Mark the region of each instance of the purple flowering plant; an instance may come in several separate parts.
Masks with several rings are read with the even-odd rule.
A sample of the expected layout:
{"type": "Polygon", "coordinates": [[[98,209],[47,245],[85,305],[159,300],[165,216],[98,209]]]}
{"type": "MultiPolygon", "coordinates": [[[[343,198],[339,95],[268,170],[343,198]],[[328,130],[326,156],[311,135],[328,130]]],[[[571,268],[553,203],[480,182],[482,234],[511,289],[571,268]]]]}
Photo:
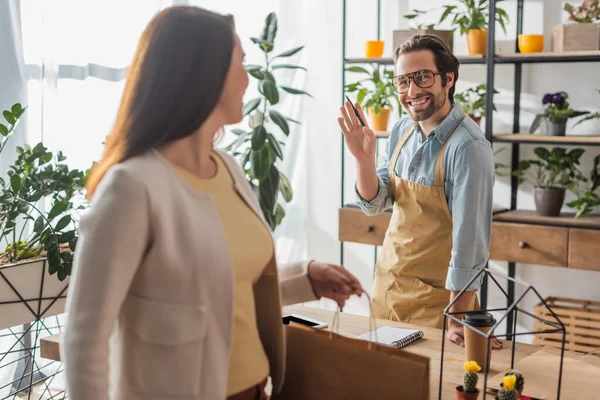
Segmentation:
{"type": "Polygon", "coordinates": [[[560,122],[565,121],[570,118],[581,116],[589,113],[589,111],[577,111],[573,110],[567,100],[568,96],[567,92],[561,91],[562,92],[550,93],[546,93],[542,99],[542,103],[545,107],[544,113],[536,115],[528,133],[534,133],[539,127],[541,121],[545,118],[552,122],[560,122]]]}

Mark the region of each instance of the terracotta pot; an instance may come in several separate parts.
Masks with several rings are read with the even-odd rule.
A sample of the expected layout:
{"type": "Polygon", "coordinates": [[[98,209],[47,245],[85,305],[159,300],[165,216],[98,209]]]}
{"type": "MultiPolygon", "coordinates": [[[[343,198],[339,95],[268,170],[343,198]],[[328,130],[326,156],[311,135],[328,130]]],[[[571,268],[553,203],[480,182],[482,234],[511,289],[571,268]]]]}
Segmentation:
{"type": "Polygon", "coordinates": [[[387,131],[390,113],[391,110],[386,108],[381,108],[379,114],[375,113],[374,108],[368,108],[368,112],[370,119],[370,128],[374,131],[387,131]]]}
{"type": "Polygon", "coordinates": [[[462,385],[456,387],[456,399],[459,400],[477,400],[479,395],[479,390],[476,391],[478,392],[472,393],[468,393],[463,391],[463,386],[462,385]]]}
{"type": "Polygon", "coordinates": [[[475,55],[480,54],[485,55],[487,46],[487,37],[488,31],[484,29],[471,29],[467,34],[467,38],[468,50],[470,55],[475,55]]]}
{"type": "Polygon", "coordinates": [[[537,213],[542,216],[550,216],[554,217],[560,215],[560,211],[563,205],[566,191],[565,189],[555,188],[538,188],[536,187],[534,191],[534,197],[537,213]]]}

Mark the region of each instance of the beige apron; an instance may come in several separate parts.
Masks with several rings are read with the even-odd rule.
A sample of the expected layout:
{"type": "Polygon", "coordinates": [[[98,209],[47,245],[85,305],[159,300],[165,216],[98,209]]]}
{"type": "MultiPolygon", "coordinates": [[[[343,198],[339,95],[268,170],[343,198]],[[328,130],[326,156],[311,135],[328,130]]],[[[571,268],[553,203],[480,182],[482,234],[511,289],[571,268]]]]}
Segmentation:
{"type": "MultiPolygon", "coordinates": [[[[434,186],[428,186],[397,177],[395,173],[395,166],[403,146],[414,130],[413,124],[396,145],[389,163],[389,174],[395,200],[390,225],[386,233],[381,254],[376,264],[376,274],[373,287],[373,310],[376,317],[424,326],[443,328],[443,310],[449,304],[450,292],[445,289],[446,278],[451,259],[452,239],[452,220],[445,196],[444,177],[444,150],[454,131],[454,129],[442,146],[436,161],[434,186]]],[[[472,309],[478,308],[477,296],[473,296],[472,309]]]]}

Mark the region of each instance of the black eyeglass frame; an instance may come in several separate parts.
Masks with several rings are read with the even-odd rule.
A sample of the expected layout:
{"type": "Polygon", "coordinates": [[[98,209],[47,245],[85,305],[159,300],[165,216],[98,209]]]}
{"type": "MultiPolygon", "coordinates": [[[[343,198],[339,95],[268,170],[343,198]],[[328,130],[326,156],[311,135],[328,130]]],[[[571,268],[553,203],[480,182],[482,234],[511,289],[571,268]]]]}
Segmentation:
{"type": "Polygon", "coordinates": [[[425,69],[417,71],[411,73],[400,75],[395,76],[392,80],[392,86],[395,92],[402,94],[407,93],[410,88],[410,81],[412,80],[418,87],[423,88],[428,88],[432,87],[435,83],[435,76],[445,73],[445,71],[434,72],[428,69],[425,69]],[[414,80],[414,75],[424,72],[429,72],[433,74],[433,80],[431,85],[427,86],[422,86],[414,80]],[[409,82],[407,90],[402,92],[396,89],[396,83],[395,85],[396,79],[402,77],[407,77],[409,82]]]}

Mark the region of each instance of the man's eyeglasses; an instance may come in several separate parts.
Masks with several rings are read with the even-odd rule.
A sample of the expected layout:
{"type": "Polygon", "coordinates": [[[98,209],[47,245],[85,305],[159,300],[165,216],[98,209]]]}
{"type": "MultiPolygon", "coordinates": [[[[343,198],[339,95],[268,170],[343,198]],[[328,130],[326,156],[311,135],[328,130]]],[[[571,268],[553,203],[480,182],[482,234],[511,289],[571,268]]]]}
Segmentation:
{"type": "Polygon", "coordinates": [[[435,82],[435,76],[444,72],[442,71],[434,72],[427,69],[416,71],[416,72],[403,75],[399,75],[393,78],[392,84],[395,91],[400,94],[406,93],[409,89],[411,79],[419,88],[428,88],[433,86],[435,82]]]}

